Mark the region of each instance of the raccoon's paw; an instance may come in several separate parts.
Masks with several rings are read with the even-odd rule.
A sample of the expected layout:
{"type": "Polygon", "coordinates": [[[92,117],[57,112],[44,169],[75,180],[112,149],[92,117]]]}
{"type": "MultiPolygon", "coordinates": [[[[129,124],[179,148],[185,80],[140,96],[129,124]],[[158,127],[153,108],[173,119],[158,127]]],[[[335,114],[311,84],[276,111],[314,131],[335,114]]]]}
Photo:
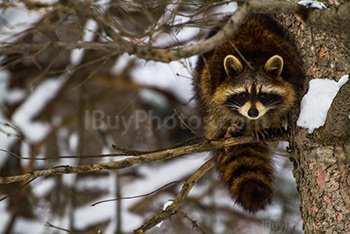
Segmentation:
{"type": "MultiPolygon", "coordinates": [[[[242,122],[239,121],[235,123],[228,128],[225,135],[225,138],[231,137],[235,137],[242,136],[243,134],[244,126],[242,122]]],[[[225,150],[227,152],[231,152],[233,150],[233,146],[229,146],[231,147],[226,147],[225,150]]]]}
{"type": "Polygon", "coordinates": [[[239,121],[235,123],[228,128],[225,135],[226,139],[228,137],[236,137],[241,136],[243,135],[244,125],[242,122],[239,121]]]}

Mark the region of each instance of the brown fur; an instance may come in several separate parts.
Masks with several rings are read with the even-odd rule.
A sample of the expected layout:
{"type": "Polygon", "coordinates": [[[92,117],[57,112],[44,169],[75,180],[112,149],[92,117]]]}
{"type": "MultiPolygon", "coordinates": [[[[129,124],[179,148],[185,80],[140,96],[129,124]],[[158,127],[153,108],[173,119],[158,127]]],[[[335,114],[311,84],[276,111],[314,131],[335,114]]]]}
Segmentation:
{"type": "MultiPolygon", "coordinates": [[[[300,65],[300,59],[293,45],[286,35],[282,27],[270,16],[263,14],[249,14],[239,28],[231,37],[230,41],[221,45],[215,50],[201,55],[197,63],[194,87],[197,102],[198,110],[203,119],[203,130],[205,137],[210,139],[221,138],[228,135],[248,135],[252,134],[256,136],[261,133],[265,138],[271,132],[282,128],[286,121],[287,114],[296,104],[301,92],[305,77],[300,65]],[[238,108],[228,108],[227,103],[231,95],[249,91],[249,101],[247,101],[238,108]],[[259,99],[262,92],[269,94],[272,93],[278,95],[278,103],[269,108],[259,99]],[[252,70],[237,53],[232,44],[236,47],[253,68],[252,70]],[[251,119],[251,109],[256,110],[251,119]],[[239,126],[237,131],[237,122],[239,126]]],[[[269,145],[263,143],[256,143],[236,146],[230,149],[217,150],[214,154],[216,158],[217,166],[233,198],[247,211],[254,212],[265,208],[267,204],[271,203],[272,187],[272,169],[269,145]]]]}

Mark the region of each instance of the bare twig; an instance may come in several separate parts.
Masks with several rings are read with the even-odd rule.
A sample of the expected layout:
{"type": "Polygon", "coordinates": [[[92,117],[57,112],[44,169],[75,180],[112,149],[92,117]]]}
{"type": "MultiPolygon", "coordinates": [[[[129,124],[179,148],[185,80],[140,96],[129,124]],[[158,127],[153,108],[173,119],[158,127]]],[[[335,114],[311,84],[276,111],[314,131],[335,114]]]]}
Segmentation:
{"type": "Polygon", "coordinates": [[[197,229],[198,229],[200,233],[205,234],[205,233],[200,227],[197,223],[197,221],[191,219],[191,217],[189,217],[186,213],[181,210],[178,211],[181,215],[182,216],[191,222],[192,226],[197,229]]]}
{"type": "Polygon", "coordinates": [[[205,137],[203,137],[193,129],[189,126],[186,124],[186,123],[181,117],[178,113],[177,109],[175,108],[173,109],[175,113],[179,120],[183,123],[186,128],[190,130],[193,134],[197,136],[198,137],[203,138],[205,137]]]}
{"type": "Polygon", "coordinates": [[[149,193],[140,195],[133,196],[127,197],[122,197],[111,199],[100,201],[92,204],[91,206],[93,206],[103,203],[113,201],[128,199],[133,199],[137,198],[144,197],[151,195],[163,189],[168,186],[179,182],[180,181],[175,181],[168,183],[157,189],[149,193]]]}
{"type": "Polygon", "coordinates": [[[61,231],[64,231],[68,233],[77,234],[81,234],[81,232],[72,231],[70,230],[59,227],[56,226],[48,222],[44,225],[61,231]]]}
{"type": "Polygon", "coordinates": [[[13,192],[12,193],[1,198],[0,197],[0,202],[8,198],[9,197],[13,196],[15,194],[31,183],[31,182],[35,180],[37,178],[32,178],[32,179],[28,181],[22,185],[13,192]]]}
{"type": "Polygon", "coordinates": [[[159,223],[175,214],[180,207],[182,202],[187,196],[190,191],[196,182],[208,171],[212,168],[213,168],[215,164],[213,159],[211,159],[204,164],[187,180],[179,194],[176,197],[172,204],[166,208],[163,212],[154,217],[148,221],[143,225],[135,231],[135,233],[140,234],[145,233],[145,232],[159,223]]]}

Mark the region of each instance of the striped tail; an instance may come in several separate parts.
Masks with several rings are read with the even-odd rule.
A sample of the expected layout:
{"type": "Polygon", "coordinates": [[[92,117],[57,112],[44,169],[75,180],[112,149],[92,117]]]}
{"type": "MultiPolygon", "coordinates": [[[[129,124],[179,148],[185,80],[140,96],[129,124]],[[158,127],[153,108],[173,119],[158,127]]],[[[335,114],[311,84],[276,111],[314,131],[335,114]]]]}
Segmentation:
{"type": "Polygon", "coordinates": [[[226,149],[216,151],[216,164],[232,196],[236,201],[239,204],[247,211],[254,213],[265,208],[269,204],[271,203],[272,193],[272,176],[273,172],[269,147],[263,143],[248,143],[250,144],[245,144],[234,146],[230,152],[226,149]]]}

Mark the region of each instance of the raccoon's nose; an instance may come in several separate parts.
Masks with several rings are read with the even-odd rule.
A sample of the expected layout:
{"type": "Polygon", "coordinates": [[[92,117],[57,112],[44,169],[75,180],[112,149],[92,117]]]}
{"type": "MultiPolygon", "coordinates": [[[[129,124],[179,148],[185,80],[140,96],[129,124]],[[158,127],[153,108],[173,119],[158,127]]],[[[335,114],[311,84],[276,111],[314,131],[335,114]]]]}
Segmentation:
{"type": "Polygon", "coordinates": [[[250,108],[252,109],[249,109],[248,113],[249,117],[256,118],[259,114],[258,110],[254,108],[250,108]]]}

